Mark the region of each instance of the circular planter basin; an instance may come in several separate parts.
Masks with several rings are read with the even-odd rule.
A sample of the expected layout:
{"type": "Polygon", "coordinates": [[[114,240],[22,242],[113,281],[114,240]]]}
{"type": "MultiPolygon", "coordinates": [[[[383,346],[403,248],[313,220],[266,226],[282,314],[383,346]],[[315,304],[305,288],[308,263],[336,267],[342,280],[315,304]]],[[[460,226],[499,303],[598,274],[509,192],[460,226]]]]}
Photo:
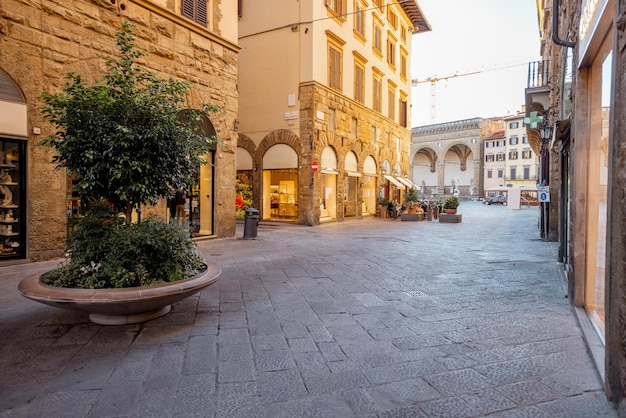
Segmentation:
{"type": "Polygon", "coordinates": [[[191,278],[152,286],[109,289],[74,289],[47,285],[40,282],[41,275],[33,275],[22,280],[18,286],[19,292],[26,298],[58,308],[81,311],[89,314],[89,318],[92,322],[105,325],[119,325],[143,322],[163,316],[171,310],[171,304],[190,296],[208,286],[216,282],[221,272],[221,268],[214,264],[207,264],[207,270],[191,278]]]}

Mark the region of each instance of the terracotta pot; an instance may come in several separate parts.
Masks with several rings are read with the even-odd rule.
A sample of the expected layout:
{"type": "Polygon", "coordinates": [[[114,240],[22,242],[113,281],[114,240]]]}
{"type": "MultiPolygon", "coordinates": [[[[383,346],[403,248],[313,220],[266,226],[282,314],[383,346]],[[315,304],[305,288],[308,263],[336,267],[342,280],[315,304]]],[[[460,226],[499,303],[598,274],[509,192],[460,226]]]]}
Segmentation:
{"type": "Polygon", "coordinates": [[[446,208],[443,209],[446,214],[456,214],[457,210],[458,209],[444,209],[446,208]]]}
{"type": "Polygon", "coordinates": [[[59,308],[76,310],[88,313],[90,321],[105,325],[119,325],[143,322],[163,316],[171,310],[171,304],[179,301],[191,295],[216,282],[221,272],[221,268],[214,264],[207,264],[207,270],[191,278],[152,286],[109,289],[74,289],[47,285],[40,282],[41,275],[33,275],[22,280],[18,285],[18,289],[23,296],[35,301],[59,308]]]}

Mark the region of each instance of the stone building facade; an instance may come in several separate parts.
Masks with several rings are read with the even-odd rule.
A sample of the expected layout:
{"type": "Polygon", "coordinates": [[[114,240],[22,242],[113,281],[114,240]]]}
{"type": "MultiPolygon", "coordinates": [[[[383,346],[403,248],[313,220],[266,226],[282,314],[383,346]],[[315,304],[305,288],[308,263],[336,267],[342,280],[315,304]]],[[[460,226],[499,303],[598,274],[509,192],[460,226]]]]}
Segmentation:
{"type": "Polygon", "coordinates": [[[541,156],[542,173],[548,177],[550,199],[546,213],[548,227],[544,239],[558,241],[558,258],[564,278],[568,285],[568,295],[577,313],[589,347],[604,383],[607,397],[616,404],[619,416],[626,416],[626,267],[624,263],[626,249],[624,239],[626,228],[626,185],[625,179],[626,98],[626,0],[554,0],[537,3],[540,31],[542,35],[540,49],[542,61],[530,64],[529,84],[526,90],[527,129],[531,142],[541,156]],[[540,122],[531,126],[533,120],[540,122]]]}
{"type": "Polygon", "coordinates": [[[484,152],[483,145],[484,140],[492,137],[496,133],[504,129],[503,120],[493,119],[474,118],[469,119],[416,127],[412,129],[412,140],[410,153],[411,169],[411,180],[422,188],[421,194],[428,199],[431,194],[434,198],[452,195],[457,188],[460,198],[478,198],[484,196],[483,156],[484,152]]]}
{"type": "MultiPolygon", "coordinates": [[[[0,5],[0,142],[2,150],[0,165],[0,191],[4,196],[0,204],[0,244],[0,258],[7,247],[16,249],[0,262],[49,259],[63,255],[67,216],[72,210],[72,198],[67,173],[63,170],[56,170],[52,160],[52,151],[39,145],[40,140],[53,132],[40,113],[42,91],[56,93],[63,87],[65,74],[71,72],[80,73],[87,82],[98,79],[103,74],[105,57],[116,54],[115,33],[124,18],[134,24],[138,48],[147,53],[140,63],[164,78],[172,77],[187,80],[193,84],[187,104],[194,108],[205,102],[217,104],[223,111],[217,115],[211,115],[205,127],[208,133],[214,133],[224,142],[209,157],[213,163],[208,170],[211,180],[205,184],[212,189],[210,198],[199,203],[189,200],[190,218],[194,208],[201,208],[206,236],[233,236],[235,228],[234,209],[235,162],[237,103],[237,7],[225,6],[221,0],[208,1],[206,13],[201,16],[185,16],[181,2],[161,0],[78,0],[69,2],[4,0],[0,5]],[[10,215],[16,223],[9,228],[7,219],[10,215]],[[18,238],[8,238],[11,233],[18,238]]],[[[168,211],[165,202],[147,210],[165,218],[168,211]]]]}
{"type": "Polygon", "coordinates": [[[260,219],[295,222],[308,225],[378,214],[379,199],[401,200],[409,185],[410,107],[410,56],[412,35],[431,30],[415,0],[395,4],[376,0],[324,2],[303,0],[295,7],[292,1],[273,0],[247,3],[240,20],[240,117],[237,172],[239,185],[252,191],[251,204],[260,211],[260,219]]]}

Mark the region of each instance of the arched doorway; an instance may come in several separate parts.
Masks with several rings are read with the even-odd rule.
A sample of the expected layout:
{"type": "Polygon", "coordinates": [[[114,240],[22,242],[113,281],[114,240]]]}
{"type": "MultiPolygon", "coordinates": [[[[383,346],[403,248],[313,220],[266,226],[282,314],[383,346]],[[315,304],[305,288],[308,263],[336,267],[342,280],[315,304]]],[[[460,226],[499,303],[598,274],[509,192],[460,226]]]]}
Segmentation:
{"type": "Polygon", "coordinates": [[[242,147],[237,147],[237,182],[236,187],[237,191],[236,204],[236,219],[244,219],[245,215],[245,209],[253,205],[253,169],[254,165],[252,155],[247,150],[242,147]]]}
{"type": "Polygon", "coordinates": [[[19,88],[4,71],[0,69],[0,261],[6,259],[25,258],[26,252],[26,147],[28,136],[28,123],[26,102],[19,88]]]}
{"type": "MultiPolygon", "coordinates": [[[[202,236],[213,235],[214,217],[214,208],[213,204],[215,169],[215,146],[214,144],[209,154],[204,156],[207,162],[198,166],[193,180],[189,187],[188,206],[190,217],[190,229],[193,236],[202,236]]],[[[215,129],[212,123],[205,115],[201,115],[200,119],[198,123],[207,137],[212,137],[216,135],[215,129]]]]}
{"type": "Polygon", "coordinates": [[[344,169],[346,174],[344,196],[344,217],[355,217],[357,214],[358,200],[358,186],[359,180],[362,175],[358,170],[358,163],[356,154],[352,151],[349,151],[346,155],[344,162],[344,169]]]}
{"type": "Polygon", "coordinates": [[[298,156],[295,150],[287,144],[276,144],[269,148],[263,156],[263,185],[262,208],[262,219],[280,220],[287,221],[297,221],[298,217],[298,156]]]}
{"type": "Polygon", "coordinates": [[[376,214],[377,206],[376,186],[378,175],[377,176],[378,168],[375,159],[371,156],[367,156],[364,161],[363,166],[362,198],[363,202],[362,215],[372,215],[376,214]]]}
{"type": "Polygon", "coordinates": [[[338,171],[337,156],[335,150],[330,146],[326,146],[322,152],[321,163],[321,193],[322,199],[320,205],[320,222],[329,221],[333,221],[337,219],[337,181],[338,171]]]}

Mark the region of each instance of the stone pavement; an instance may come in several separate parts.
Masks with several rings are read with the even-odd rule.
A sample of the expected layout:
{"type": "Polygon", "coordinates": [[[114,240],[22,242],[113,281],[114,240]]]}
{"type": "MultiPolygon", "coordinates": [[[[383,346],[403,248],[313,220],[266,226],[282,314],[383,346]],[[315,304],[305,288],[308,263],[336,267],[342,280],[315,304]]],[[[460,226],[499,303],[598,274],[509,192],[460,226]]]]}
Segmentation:
{"type": "Polygon", "coordinates": [[[50,270],[56,261],[0,268],[0,417],[282,417],[616,417],[607,400],[558,275],[553,244],[538,240],[537,208],[511,211],[504,207],[465,202],[460,205],[463,223],[405,222],[375,218],[310,227],[261,223],[256,240],[243,240],[240,225],[237,238],[203,241],[198,244],[208,261],[219,263],[224,271],[218,283],[177,304],[167,316],[140,325],[102,326],[89,323],[85,315],[48,307],[22,298],[16,290],[19,280],[29,274],[50,270]]]}

